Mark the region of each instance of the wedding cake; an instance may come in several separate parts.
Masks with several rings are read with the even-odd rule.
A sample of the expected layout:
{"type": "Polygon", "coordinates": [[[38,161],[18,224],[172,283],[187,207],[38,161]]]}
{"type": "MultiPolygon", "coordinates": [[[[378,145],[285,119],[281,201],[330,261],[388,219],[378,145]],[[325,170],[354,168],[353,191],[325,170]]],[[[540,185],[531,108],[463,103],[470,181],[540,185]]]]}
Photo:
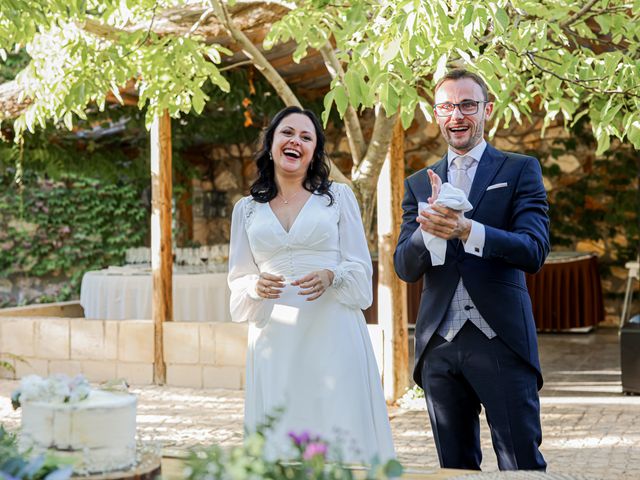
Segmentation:
{"type": "Polygon", "coordinates": [[[83,378],[70,379],[60,376],[45,379],[35,376],[28,376],[23,380],[15,400],[22,407],[21,440],[27,448],[34,448],[35,451],[49,449],[57,456],[70,457],[74,463],[74,471],[78,474],[96,473],[127,469],[136,463],[136,397],[127,393],[117,393],[91,389],[83,378]]]}

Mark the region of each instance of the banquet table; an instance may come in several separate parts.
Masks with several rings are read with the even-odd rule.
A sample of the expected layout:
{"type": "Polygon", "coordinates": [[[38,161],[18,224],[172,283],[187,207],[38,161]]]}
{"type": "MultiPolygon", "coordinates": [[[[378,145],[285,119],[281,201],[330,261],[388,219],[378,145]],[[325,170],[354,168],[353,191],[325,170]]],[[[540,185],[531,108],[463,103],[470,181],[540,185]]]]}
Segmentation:
{"type": "MultiPolygon", "coordinates": [[[[596,255],[577,252],[551,252],[541,270],[535,274],[525,274],[528,289],[532,302],[534,316],[537,330],[542,331],[589,331],[604,319],[604,306],[596,255]]],[[[418,312],[422,290],[422,280],[407,285],[407,307],[409,324],[415,324],[418,312]]],[[[365,313],[366,323],[377,323],[377,265],[374,261],[373,289],[374,297],[373,305],[365,313]]]]}
{"type": "MultiPolygon", "coordinates": [[[[129,319],[151,319],[152,299],[152,277],[150,271],[132,268],[111,268],[103,270],[86,272],[83,277],[81,287],[80,302],[85,312],[85,318],[90,319],[124,320],[129,319]]],[[[173,316],[175,321],[201,322],[222,322],[231,321],[229,311],[229,298],[230,294],[227,284],[227,273],[179,273],[173,273],[173,316]]]]}
{"type": "Polygon", "coordinates": [[[589,331],[604,319],[604,307],[601,284],[596,255],[576,252],[551,252],[541,270],[535,274],[526,274],[527,287],[531,298],[536,326],[539,331],[589,331]]]}

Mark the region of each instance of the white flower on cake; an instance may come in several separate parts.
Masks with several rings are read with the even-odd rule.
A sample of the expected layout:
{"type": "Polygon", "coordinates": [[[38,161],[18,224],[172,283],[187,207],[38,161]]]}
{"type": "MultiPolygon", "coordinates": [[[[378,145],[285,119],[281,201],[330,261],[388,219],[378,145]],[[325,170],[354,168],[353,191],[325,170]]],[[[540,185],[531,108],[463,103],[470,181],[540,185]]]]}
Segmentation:
{"type": "Polygon", "coordinates": [[[50,403],[75,403],[87,398],[91,390],[89,383],[82,375],[78,375],[72,378],[63,374],[57,374],[45,379],[37,375],[30,375],[25,377],[21,380],[20,387],[12,394],[12,402],[14,409],[17,409],[21,403],[31,401],[44,401],[50,403]]]}

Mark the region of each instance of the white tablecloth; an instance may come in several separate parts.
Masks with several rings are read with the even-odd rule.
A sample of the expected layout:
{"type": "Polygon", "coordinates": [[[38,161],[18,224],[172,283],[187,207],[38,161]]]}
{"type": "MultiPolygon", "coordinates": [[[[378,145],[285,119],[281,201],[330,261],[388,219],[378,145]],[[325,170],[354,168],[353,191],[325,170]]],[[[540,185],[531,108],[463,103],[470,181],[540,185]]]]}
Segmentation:
{"type": "MultiPolygon", "coordinates": [[[[80,301],[87,319],[104,319],[113,320],[136,319],[151,319],[152,289],[152,278],[150,273],[133,272],[127,273],[124,269],[120,271],[108,270],[86,272],[82,279],[80,301]]],[[[227,273],[173,274],[173,309],[175,321],[206,322],[223,322],[230,321],[229,304],[230,293],[227,284],[227,273]]]]}

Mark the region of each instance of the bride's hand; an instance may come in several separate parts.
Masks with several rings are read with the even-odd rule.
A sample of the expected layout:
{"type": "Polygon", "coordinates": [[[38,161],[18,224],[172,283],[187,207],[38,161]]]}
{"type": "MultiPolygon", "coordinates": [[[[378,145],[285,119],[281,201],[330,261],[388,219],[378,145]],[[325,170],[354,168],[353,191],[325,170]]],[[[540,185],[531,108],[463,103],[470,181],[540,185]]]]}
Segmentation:
{"type": "Polygon", "coordinates": [[[333,282],[334,274],[333,272],[327,269],[323,269],[309,273],[303,277],[292,282],[291,285],[300,287],[301,289],[298,295],[308,295],[307,301],[312,301],[320,297],[333,282]]]}
{"type": "Polygon", "coordinates": [[[284,276],[276,275],[262,272],[260,275],[255,288],[259,297],[266,299],[272,299],[279,298],[282,291],[281,289],[284,288],[284,276]]]}

